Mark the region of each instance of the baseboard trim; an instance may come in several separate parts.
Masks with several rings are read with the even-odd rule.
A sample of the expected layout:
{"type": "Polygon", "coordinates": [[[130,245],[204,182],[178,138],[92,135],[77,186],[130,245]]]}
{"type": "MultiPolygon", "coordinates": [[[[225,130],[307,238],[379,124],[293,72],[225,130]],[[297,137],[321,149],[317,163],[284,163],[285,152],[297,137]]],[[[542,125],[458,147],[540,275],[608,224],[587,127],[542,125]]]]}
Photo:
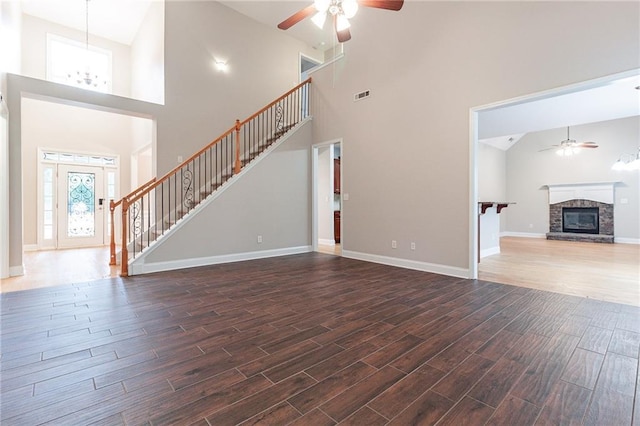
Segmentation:
{"type": "Polygon", "coordinates": [[[502,232],[500,233],[500,237],[513,237],[532,238],[537,238],[546,239],[546,234],[533,233],[515,232],[510,232],[506,231],[508,232],[502,232]]]}
{"type": "Polygon", "coordinates": [[[498,246],[496,247],[492,247],[487,249],[481,250],[480,255],[481,258],[497,254],[500,254],[500,247],[498,246]]]}
{"type": "MultiPolygon", "coordinates": [[[[513,232],[502,232],[499,237],[512,237],[533,238],[546,238],[546,234],[529,233],[513,232]]],[[[632,238],[619,237],[615,237],[614,243],[629,244],[640,244],[640,239],[632,238]]],[[[481,257],[485,257],[481,253],[481,257]]]]}
{"type": "Polygon", "coordinates": [[[384,256],[344,250],[342,252],[342,257],[359,260],[399,267],[407,269],[417,270],[421,271],[456,277],[466,279],[470,279],[470,273],[469,269],[454,267],[450,266],[417,261],[405,259],[395,258],[384,256]]]}
{"type": "Polygon", "coordinates": [[[629,244],[636,244],[636,245],[640,244],[640,239],[629,238],[619,237],[615,237],[614,239],[614,243],[629,244]]]}
{"type": "Polygon", "coordinates": [[[23,251],[26,252],[39,251],[40,249],[39,245],[37,244],[32,244],[26,245],[26,243],[23,247],[23,251]]]}
{"type": "Polygon", "coordinates": [[[318,239],[318,244],[323,245],[331,246],[335,246],[335,240],[331,239],[318,239]]]}
{"type": "Polygon", "coordinates": [[[9,267],[9,276],[11,277],[18,276],[22,276],[25,274],[25,270],[24,265],[19,265],[21,266],[15,266],[9,267]]]}
{"type": "Polygon", "coordinates": [[[298,247],[292,247],[277,249],[222,255],[162,262],[146,263],[142,262],[129,264],[129,275],[136,275],[197,267],[259,259],[283,256],[312,252],[312,246],[300,246],[298,247]]]}

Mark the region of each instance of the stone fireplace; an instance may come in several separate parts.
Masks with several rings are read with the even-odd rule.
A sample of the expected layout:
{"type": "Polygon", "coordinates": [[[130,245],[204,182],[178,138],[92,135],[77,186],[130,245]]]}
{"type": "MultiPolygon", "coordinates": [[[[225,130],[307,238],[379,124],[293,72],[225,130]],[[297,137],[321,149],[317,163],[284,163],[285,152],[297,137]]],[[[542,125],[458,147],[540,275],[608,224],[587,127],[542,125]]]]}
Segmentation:
{"type": "Polygon", "coordinates": [[[614,243],[614,183],[596,183],[594,184],[580,184],[548,185],[549,191],[549,232],[546,239],[559,240],[596,242],[605,243],[614,243]]]}

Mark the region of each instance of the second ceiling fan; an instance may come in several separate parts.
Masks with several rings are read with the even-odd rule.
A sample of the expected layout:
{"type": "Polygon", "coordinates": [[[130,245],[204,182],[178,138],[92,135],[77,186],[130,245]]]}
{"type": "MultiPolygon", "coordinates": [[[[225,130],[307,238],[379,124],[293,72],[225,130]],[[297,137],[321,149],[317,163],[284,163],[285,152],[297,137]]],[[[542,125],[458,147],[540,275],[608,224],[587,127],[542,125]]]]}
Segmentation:
{"type": "Polygon", "coordinates": [[[357,12],[359,6],[398,11],[403,7],[404,0],[315,0],[313,4],[295,13],[277,25],[279,29],[286,30],[309,16],[313,15],[312,20],[319,28],[323,28],[325,22],[327,17],[331,18],[339,42],[343,43],[351,39],[351,35],[349,29],[350,25],[349,21],[357,12]]]}
{"type": "Polygon", "coordinates": [[[555,149],[557,154],[561,156],[570,156],[579,152],[583,148],[598,148],[598,144],[594,142],[590,141],[584,142],[578,142],[575,140],[570,138],[569,127],[567,127],[567,139],[561,141],[559,145],[553,145],[549,147],[538,151],[540,152],[555,149]]]}

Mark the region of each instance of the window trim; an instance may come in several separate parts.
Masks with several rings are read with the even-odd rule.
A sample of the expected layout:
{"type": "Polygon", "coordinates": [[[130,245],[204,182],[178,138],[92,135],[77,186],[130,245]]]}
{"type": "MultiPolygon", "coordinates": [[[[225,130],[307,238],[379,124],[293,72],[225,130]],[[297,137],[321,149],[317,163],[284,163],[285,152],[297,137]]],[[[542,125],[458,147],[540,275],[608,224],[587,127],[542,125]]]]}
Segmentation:
{"type": "Polygon", "coordinates": [[[103,48],[90,44],[88,46],[88,50],[95,53],[106,56],[107,61],[106,90],[100,90],[71,83],[67,79],[54,75],[54,59],[52,53],[52,43],[57,42],[79,49],[86,50],[87,46],[84,42],[68,38],[52,33],[46,33],[46,40],[47,44],[46,51],[46,70],[45,79],[49,81],[98,92],[112,94],[113,70],[113,54],[111,50],[103,48]]]}

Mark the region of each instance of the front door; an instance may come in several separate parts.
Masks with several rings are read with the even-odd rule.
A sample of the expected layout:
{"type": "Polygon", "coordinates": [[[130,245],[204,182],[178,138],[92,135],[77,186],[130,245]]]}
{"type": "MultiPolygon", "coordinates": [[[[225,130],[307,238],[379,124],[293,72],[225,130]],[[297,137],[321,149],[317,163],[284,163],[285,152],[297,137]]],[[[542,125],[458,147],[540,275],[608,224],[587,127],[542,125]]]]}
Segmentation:
{"type": "Polygon", "coordinates": [[[104,245],[105,231],[104,233],[106,205],[104,190],[104,169],[100,167],[58,164],[58,248],[72,248],[104,245]]]}

